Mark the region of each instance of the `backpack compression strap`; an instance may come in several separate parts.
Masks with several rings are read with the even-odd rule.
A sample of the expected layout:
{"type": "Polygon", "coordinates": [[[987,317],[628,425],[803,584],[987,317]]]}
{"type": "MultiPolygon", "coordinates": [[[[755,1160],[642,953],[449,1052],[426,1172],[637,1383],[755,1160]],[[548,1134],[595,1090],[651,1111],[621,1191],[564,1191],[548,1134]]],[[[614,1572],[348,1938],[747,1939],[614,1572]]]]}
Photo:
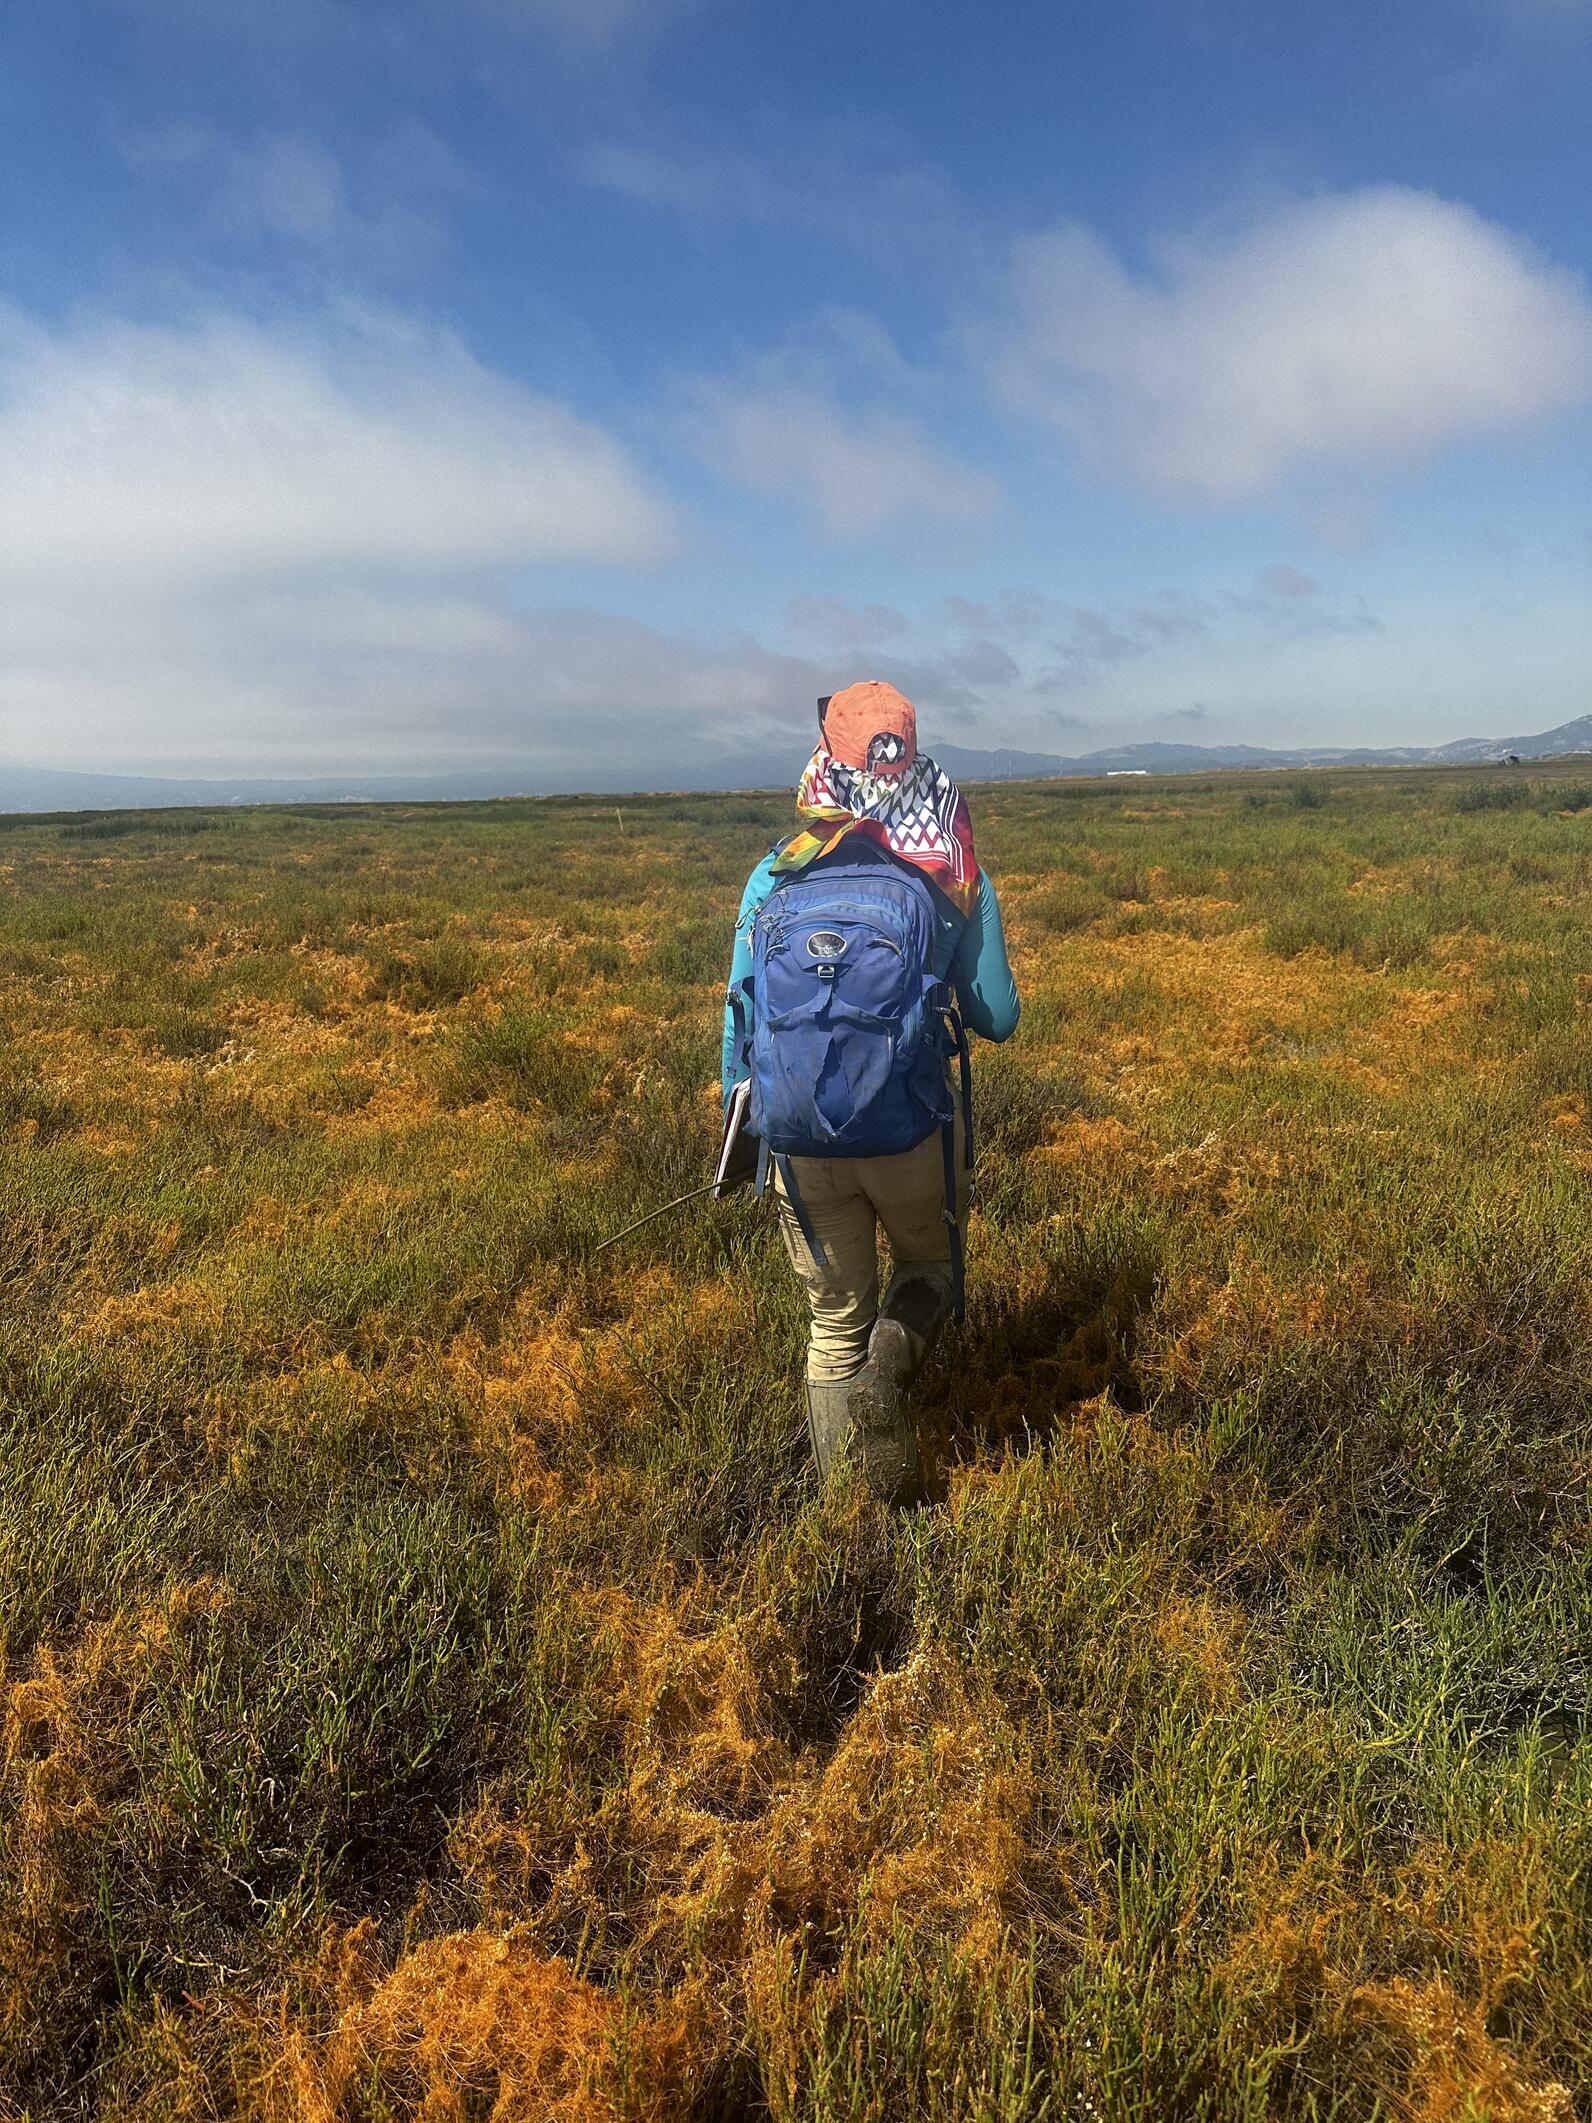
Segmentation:
{"type": "Polygon", "coordinates": [[[788,1156],[782,1153],[771,1153],[766,1142],[760,1144],[758,1169],[754,1192],[760,1196],[765,1191],[770,1163],[777,1171],[784,1194],[794,1214],[804,1242],[816,1267],[823,1272],[829,1265],[827,1255],[812,1223],[788,1156]]]}

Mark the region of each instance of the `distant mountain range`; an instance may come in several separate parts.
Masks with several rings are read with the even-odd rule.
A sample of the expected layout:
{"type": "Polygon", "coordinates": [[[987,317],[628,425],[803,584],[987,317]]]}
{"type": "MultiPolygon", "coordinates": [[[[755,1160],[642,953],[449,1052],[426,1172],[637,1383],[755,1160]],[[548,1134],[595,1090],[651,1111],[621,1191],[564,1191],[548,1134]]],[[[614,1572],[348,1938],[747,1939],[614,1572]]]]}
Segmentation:
{"type": "Polygon", "coordinates": [[[1466,738],[1438,747],[1341,748],[1323,747],[1287,749],[1149,742],[1069,756],[1006,750],[984,751],[947,745],[935,747],[935,756],[960,779],[1042,778],[1140,772],[1161,773],[1365,765],[1498,763],[1512,756],[1522,761],[1592,752],[1592,716],[1592,712],[1544,733],[1500,739],[1466,738]]]}
{"type": "MultiPolygon", "coordinates": [[[[634,789],[620,761],[600,782],[542,779],[538,786],[524,771],[481,770],[426,777],[373,773],[307,777],[198,779],[108,775],[39,768],[0,767],[0,812],[18,813],[207,805],[374,801],[451,801],[600,789],[612,794],[634,789]]],[[[1435,747],[1279,749],[1148,742],[1068,756],[1000,748],[983,750],[948,744],[936,745],[935,757],[963,781],[1367,765],[1498,763],[1513,755],[1522,762],[1592,752],[1591,712],[1545,733],[1501,739],[1470,738],[1435,747]]],[[[696,771],[684,760],[680,787],[713,788],[776,786],[796,779],[802,758],[770,755],[706,759],[696,771]]]]}

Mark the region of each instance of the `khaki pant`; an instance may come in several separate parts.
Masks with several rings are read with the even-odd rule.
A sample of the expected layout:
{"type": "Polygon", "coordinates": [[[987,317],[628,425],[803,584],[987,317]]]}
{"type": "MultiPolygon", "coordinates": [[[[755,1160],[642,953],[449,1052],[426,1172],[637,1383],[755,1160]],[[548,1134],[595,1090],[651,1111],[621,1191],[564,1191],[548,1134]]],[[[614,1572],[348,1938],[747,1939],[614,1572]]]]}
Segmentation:
{"type": "MultiPolygon", "coordinates": [[[[884,1157],[822,1159],[793,1157],[790,1161],[806,1215],[828,1259],[821,1269],[813,1259],[775,1169],[773,1181],[781,1233],[791,1263],[806,1292],[812,1318],[806,1376],[813,1381],[847,1379],[864,1364],[879,1302],[877,1230],[882,1223],[895,1266],[919,1265],[943,1272],[945,1290],[951,1289],[950,1233],[944,1218],[945,1191],[942,1131],[938,1129],[912,1150],[884,1157]]],[[[955,1158],[958,1220],[965,1240],[968,1206],[963,1117],[958,1097],[955,1121],[955,1158]]]]}

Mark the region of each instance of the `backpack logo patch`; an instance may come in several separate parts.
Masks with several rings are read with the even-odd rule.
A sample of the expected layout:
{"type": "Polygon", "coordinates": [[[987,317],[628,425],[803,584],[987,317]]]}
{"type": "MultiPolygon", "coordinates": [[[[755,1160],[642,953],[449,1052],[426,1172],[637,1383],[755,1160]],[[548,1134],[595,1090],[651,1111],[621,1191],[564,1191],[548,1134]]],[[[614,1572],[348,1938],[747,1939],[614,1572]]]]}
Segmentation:
{"type": "Polygon", "coordinates": [[[809,935],[806,942],[806,950],[813,958],[832,960],[842,955],[847,947],[847,939],[831,930],[818,930],[809,935]]]}

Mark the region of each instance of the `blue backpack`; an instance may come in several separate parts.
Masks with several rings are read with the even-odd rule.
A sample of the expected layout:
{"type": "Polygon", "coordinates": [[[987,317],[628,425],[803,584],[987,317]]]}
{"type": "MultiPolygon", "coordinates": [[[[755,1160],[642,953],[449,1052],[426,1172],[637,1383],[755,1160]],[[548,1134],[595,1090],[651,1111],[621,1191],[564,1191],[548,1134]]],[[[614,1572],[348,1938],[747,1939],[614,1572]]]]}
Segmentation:
{"type": "Polygon", "coordinates": [[[955,1217],[954,1100],[945,1069],[953,1054],[960,1062],[967,1165],[973,1160],[967,1042],[949,984],[933,972],[938,917],[932,889],[923,875],[905,863],[883,860],[820,863],[777,882],[757,914],[752,933],[753,973],[733,995],[739,1067],[750,1074],[749,1126],[761,1143],[759,1191],[773,1160],[815,1262],[827,1261],[808,1218],[788,1159],[885,1156],[911,1149],[939,1128],[944,1146],[948,1222],[959,1314],[962,1284],[960,1230],[955,1217]]]}

